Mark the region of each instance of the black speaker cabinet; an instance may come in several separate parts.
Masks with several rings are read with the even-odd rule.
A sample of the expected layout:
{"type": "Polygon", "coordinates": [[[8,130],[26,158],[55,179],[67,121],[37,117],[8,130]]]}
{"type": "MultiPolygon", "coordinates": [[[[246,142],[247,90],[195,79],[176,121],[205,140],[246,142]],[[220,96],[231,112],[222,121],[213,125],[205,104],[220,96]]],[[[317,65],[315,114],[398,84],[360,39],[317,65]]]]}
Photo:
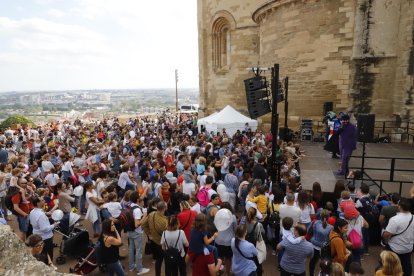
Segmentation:
{"type": "Polygon", "coordinates": [[[328,113],[326,112],[333,111],[333,102],[324,102],[323,107],[323,116],[324,116],[328,113]]]}
{"type": "Polygon", "coordinates": [[[374,137],[375,119],[375,114],[360,114],[358,115],[357,124],[357,138],[359,142],[364,142],[368,143],[373,141],[374,137]]]}

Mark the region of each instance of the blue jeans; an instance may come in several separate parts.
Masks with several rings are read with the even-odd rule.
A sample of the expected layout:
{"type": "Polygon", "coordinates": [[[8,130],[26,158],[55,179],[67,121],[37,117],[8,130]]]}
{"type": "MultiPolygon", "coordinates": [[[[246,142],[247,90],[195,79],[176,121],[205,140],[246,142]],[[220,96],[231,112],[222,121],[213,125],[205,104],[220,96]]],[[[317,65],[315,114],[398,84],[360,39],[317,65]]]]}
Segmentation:
{"type": "Polygon", "coordinates": [[[126,185],[125,190],[125,192],[129,190],[133,190],[131,191],[136,190],[133,188],[135,188],[133,184],[128,182],[126,185]]]}
{"type": "Polygon", "coordinates": [[[98,210],[97,213],[98,218],[93,224],[93,229],[94,233],[102,234],[101,233],[101,224],[100,213],[98,210]]]}
{"type": "Polygon", "coordinates": [[[69,178],[70,178],[72,174],[71,173],[70,171],[62,171],[62,181],[64,182],[69,178]]]}
{"type": "Polygon", "coordinates": [[[107,264],[107,274],[108,276],[112,276],[116,274],[118,276],[125,276],[125,274],[121,265],[120,261],[118,259],[118,261],[111,264],[107,264]]]}
{"type": "Polygon", "coordinates": [[[137,272],[139,272],[143,269],[142,260],[142,251],[143,233],[138,233],[135,231],[128,231],[127,233],[129,241],[129,248],[128,246],[129,254],[129,269],[133,269],[135,265],[137,269],[137,272]]]}
{"type": "Polygon", "coordinates": [[[24,233],[26,233],[28,231],[29,223],[29,216],[24,217],[20,216],[17,216],[17,221],[19,226],[19,230],[24,233]]]}
{"type": "Polygon", "coordinates": [[[78,208],[79,207],[79,203],[80,201],[80,212],[84,214],[87,212],[86,205],[85,207],[86,203],[86,199],[85,195],[81,195],[83,196],[75,196],[75,201],[74,203],[76,208],[78,208]]]}

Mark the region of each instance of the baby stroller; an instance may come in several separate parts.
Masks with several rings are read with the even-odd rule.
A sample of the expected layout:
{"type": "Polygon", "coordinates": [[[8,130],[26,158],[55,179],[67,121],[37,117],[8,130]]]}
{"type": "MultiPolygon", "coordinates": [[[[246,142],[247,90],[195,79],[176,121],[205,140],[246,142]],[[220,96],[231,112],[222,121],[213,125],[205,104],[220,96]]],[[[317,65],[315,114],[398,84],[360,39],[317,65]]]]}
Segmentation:
{"type": "Polygon", "coordinates": [[[70,273],[81,275],[86,275],[90,273],[98,267],[98,264],[96,260],[96,254],[94,246],[89,239],[89,233],[85,230],[78,228],[79,215],[74,213],[69,213],[64,215],[55,231],[62,235],[62,240],[60,250],[61,255],[56,258],[56,263],[60,265],[65,263],[66,261],[65,255],[71,257],[78,258],[78,261],[74,268],[70,268],[70,273]]]}

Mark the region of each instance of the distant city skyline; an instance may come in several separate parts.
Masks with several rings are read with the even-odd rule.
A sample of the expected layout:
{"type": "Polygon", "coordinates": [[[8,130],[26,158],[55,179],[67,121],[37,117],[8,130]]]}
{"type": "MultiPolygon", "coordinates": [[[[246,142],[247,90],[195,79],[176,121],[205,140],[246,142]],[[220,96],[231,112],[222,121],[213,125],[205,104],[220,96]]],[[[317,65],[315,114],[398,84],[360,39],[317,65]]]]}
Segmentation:
{"type": "Polygon", "coordinates": [[[178,68],[179,80],[179,88],[198,88],[198,62],[197,1],[170,1],[166,0],[152,1],[117,0],[1,0],[0,5],[0,92],[20,91],[25,92],[51,91],[93,90],[144,89],[175,88],[175,79],[174,70],[178,68]]]}

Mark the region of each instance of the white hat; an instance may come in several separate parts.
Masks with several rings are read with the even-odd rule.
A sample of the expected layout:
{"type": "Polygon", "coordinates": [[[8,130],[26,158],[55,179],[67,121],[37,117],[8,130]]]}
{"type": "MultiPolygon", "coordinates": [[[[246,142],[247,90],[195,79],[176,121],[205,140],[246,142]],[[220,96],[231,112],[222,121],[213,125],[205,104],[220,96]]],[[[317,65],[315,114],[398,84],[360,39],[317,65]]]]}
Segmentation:
{"type": "Polygon", "coordinates": [[[173,176],[173,173],[171,172],[167,172],[166,175],[166,177],[171,184],[173,184],[177,183],[177,178],[173,176]]]}

